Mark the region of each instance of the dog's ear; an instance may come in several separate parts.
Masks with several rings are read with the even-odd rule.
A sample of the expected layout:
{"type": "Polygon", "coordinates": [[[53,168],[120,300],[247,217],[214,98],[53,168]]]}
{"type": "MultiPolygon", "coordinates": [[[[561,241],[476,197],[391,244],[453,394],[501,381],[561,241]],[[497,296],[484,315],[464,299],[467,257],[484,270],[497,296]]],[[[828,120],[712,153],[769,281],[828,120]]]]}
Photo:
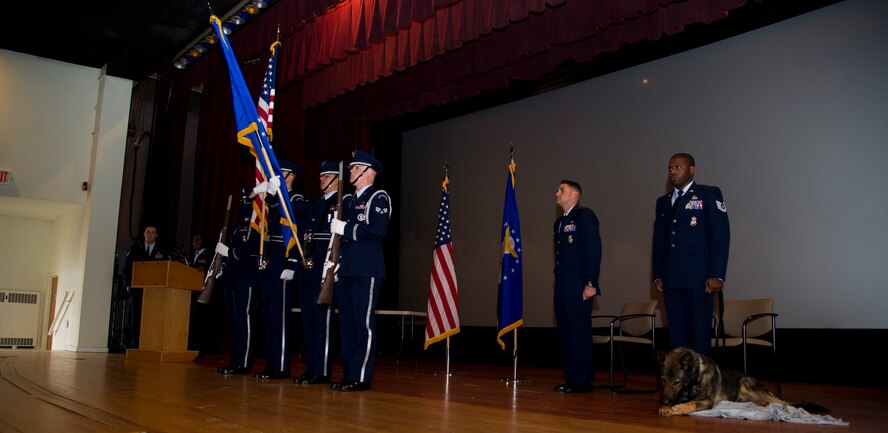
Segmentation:
{"type": "Polygon", "coordinates": [[[666,352],[661,349],[656,349],[655,353],[656,355],[656,359],[661,366],[664,362],[666,357],[666,352]]]}

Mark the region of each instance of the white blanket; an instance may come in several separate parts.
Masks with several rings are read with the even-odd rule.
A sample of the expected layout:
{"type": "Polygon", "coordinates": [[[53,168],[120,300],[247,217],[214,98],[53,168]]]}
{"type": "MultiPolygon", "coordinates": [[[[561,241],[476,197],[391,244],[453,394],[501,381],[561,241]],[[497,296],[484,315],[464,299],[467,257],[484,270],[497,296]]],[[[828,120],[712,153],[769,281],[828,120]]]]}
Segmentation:
{"type": "Polygon", "coordinates": [[[739,402],[723,401],[715,405],[712,409],[693,412],[689,415],[708,417],[717,417],[738,419],[767,420],[781,421],[795,423],[814,424],[837,425],[847,426],[850,424],[841,419],[826,415],[814,415],[801,408],[773,403],[767,406],[762,406],[749,402],[739,402]]]}

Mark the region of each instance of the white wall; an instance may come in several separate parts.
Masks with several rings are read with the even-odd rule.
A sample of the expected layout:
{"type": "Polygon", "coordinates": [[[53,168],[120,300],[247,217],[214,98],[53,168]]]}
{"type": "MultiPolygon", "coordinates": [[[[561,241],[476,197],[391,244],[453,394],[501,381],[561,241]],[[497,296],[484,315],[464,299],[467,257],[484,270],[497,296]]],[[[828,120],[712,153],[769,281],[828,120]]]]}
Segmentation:
{"type": "MultiPolygon", "coordinates": [[[[124,150],[132,84],[129,80],[104,76],[101,70],[83,67],[0,50],[0,169],[12,171],[12,183],[0,186],[0,214],[13,221],[33,219],[48,222],[51,234],[43,252],[30,251],[27,241],[38,234],[24,228],[18,240],[2,246],[12,254],[18,254],[15,261],[0,264],[0,286],[6,287],[12,276],[40,282],[37,288],[45,293],[44,299],[49,299],[51,276],[59,276],[59,301],[67,290],[75,294],[66,316],[66,325],[53,340],[54,348],[94,351],[106,350],[112,272],[124,150]],[[17,265],[21,260],[46,263],[42,269],[17,265]],[[91,186],[87,192],[80,189],[84,180],[91,186]]],[[[44,334],[48,323],[43,323],[44,334]]]]}
{"type": "Polygon", "coordinates": [[[666,165],[671,154],[687,151],[697,157],[697,181],[722,187],[733,230],[725,298],[775,297],[780,327],[813,328],[888,328],[888,280],[884,275],[888,212],[888,121],[888,27],[888,3],[874,0],[849,0],[743,35],[524,100],[404,133],[400,218],[402,251],[400,266],[400,307],[425,311],[442,164],[446,161],[451,165],[451,201],[456,269],[460,287],[461,320],[464,325],[491,326],[495,325],[503,198],[510,142],[515,144],[519,174],[517,188],[524,247],[524,316],[527,326],[554,326],[552,310],[552,223],[557,214],[553,193],[561,178],[578,180],[584,188],[583,202],[597,213],[601,223],[604,252],[601,281],[605,295],[597,300],[598,312],[616,314],[624,302],[662,297],[649,289],[652,224],[655,199],[666,191],[666,165]]]}

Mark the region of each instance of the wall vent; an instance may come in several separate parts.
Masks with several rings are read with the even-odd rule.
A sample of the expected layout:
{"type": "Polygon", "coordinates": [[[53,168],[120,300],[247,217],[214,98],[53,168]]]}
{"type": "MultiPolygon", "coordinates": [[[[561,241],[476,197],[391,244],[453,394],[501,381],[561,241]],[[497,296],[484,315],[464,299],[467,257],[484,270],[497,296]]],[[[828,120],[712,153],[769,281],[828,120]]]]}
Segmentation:
{"type": "Polygon", "coordinates": [[[40,326],[39,321],[39,315],[40,293],[34,292],[0,289],[0,348],[34,348],[37,344],[40,326]]]}

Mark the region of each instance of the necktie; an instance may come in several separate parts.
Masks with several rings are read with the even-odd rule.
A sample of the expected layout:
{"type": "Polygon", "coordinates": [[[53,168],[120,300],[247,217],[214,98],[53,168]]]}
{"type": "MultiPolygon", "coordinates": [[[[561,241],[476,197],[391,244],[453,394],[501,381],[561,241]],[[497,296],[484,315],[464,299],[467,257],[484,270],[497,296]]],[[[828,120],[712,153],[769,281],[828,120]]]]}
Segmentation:
{"type": "Polygon", "coordinates": [[[679,201],[683,194],[683,190],[677,190],[675,200],[674,200],[672,205],[673,211],[677,211],[679,201]]]}
{"type": "Polygon", "coordinates": [[[146,246],[146,256],[149,256],[150,257],[151,248],[150,246],[146,246]]]}

